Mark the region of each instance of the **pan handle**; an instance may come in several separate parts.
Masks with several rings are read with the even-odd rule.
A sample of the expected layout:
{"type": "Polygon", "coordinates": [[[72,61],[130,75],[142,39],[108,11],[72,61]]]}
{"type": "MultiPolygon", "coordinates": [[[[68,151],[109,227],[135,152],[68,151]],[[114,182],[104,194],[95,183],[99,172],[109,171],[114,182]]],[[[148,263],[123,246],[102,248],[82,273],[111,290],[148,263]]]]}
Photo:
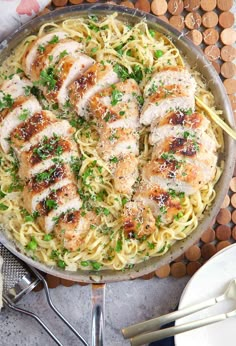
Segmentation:
{"type": "Polygon", "coordinates": [[[105,302],[105,284],[92,284],[92,337],[91,346],[104,346],[104,328],[105,302]]]}

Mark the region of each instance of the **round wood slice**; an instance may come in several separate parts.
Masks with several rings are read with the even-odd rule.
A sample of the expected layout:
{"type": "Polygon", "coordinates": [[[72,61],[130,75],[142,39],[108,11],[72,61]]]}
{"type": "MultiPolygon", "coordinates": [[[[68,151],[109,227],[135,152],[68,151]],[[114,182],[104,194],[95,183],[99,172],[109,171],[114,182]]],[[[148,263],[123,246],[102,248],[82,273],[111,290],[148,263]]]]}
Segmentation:
{"type": "Polygon", "coordinates": [[[69,0],[52,0],[53,5],[57,7],[62,7],[67,5],[68,1],[69,0]]]}
{"type": "Polygon", "coordinates": [[[235,59],[236,57],[236,48],[231,46],[232,45],[227,45],[223,47],[222,46],[221,53],[221,59],[224,61],[231,61],[235,59]]]}
{"type": "Polygon", "coordinates": [[[236,72],[236,67],[234,63],[230,62],[226,62],[222,64],[221,68],[221,72],[222,76],[226,78],[230,78],[234,77],[234,76],[236,72]]]}
{"type": "Polygon", "coordinates": [[[219,17],[219,23],[221,27],[225,28],[229,28],[233,26],[234,22],[234,14],[232,12],[226,11],[228,12],[222,12],[219,17]]]}
{"type": "Polygon", "coordinates": [[[218,17],[216,13],[212,11],[208,12],[206,12],[202,17],[202,22],[203,26],[207,28],[211,28],[215,27],[218,23],[218,17]]]}
{"type": "Polygon", "coordinates": [[[224,199],[223,204],[222,202],[221,208],[227,208],[229,206],[230,202],[230,198],[228,194],[227,194],[224,199]]]}
{"type": "Polygon", "coordinates": [[[122,6],[124,6],[130,8],[134,8],[134,4],[130,1],[124,1],[119,4],[122,6]]]}
{"type": "Polygon", "coordinates": [[[220,9],[222,11],[228,11],[232,8],[233,4],[233,0],[217,0],[217,5],[218,9],[220,9]]]}
{"type": "Polygon", "coordinates": [[[219,34],[217,30],[213,28],[208,28],[210,29],[206,29],[203,33],[203,40],[205,44],[210,45],[215,45],[219,39],[219,34]]]}
{"type": "Polygon", "coordinates": [[[73,5],[75,5],[83,3],[84,0],[69,0],[69,2],[73,5]]]}
{"type": "Polygon", "coordinates": [[[218,59],[220,56],[220,50],[217,46],[213,45],[211,45],[207,46],[204,50],[204,52],[207,57],[210,61],[214,61],[218,59]]]}
{"type": "Polygon", "coordinates": [[[205,260],[207,260],[213,256],[216,252],[216,246],[210,243],[208,244],[204,244],[201,249],[202,258],[205,260]]]}
{"type": "Polygon", "coordinates": [[[224,248],[231,245],[230,241],[222,241],[216,244],[216,248],[217,252],[222,250],[224,248]]]}
{"type": "Polygon", "coordinates": [[[153,0],[151,4],[151,8],[152,12],[156,15],[164,15],[166,13],[168,5],[167,6],[167,1],[165,0],[153,0]]]}
{"type": "Polygon", "coordinates": [[[236,31],[232,28],[227,28],[223,30],[220,35],[221,40],[224,45],[231,45],[235,43],[236,39],[236,31]]]}
{"type": "Polygon", "coordinates": [[[236,80],[231,78],[230,79],[226,79],[223,83],[226,89],[227,94],[231,95],[232,94],[236,93],[236,80]]]}
{"type": "Polygon", "coordinates": [[[169,0],[168,3],[168,10],[170,14],[175,15],[180,15],[182,13],[184,6],[183,1],[181,0],[169,0]]]}
{"type": "Polygon", "coordinates": [[[187,33],[187,37],[192,40],[195,45],[200,45],[202,41],[202,36],[201,32],[196,29],[194,29],[192,30],[187,33]]]}
{"type": "Polygon", "coordinates": [[[201,267],[201,263],[197,261],[195,262],[189,262],[187,265],[187,275],[191,276],[195,274],[197,270],[201,267]]]}
{"type": "Polygon", "coordinates": [[[199,0],[184,0],[184,9],[189,12],[192,12],[198,10],[200,6],[200,2],[202,1],[199,0]]]}
{"type": "Polygon", "coordinates": [[[216,0],[201,0],[201,7],[203,11],[211,11],[215,9],[216,5],[216,0]]]}
{"type": "Polygon", "coordinates": [[[200,14],[196,12],[189,12],[185,18],[185,24],[187,28],[191,30],[193,29],[197,29],[201,26],[201,22],[202,20],[200,14]]]}
{"type": "Polygon", "coordinates": [[[180,31],[182,31],[183,30],[185,26],[184,21],[184,17],[179,15],[178,16],[174,16],[170,17],[169,22],[170,24],[180,31]]]}
{"type": "Polygon", "coordinates": [[[182,262],[176,262],[178,263],[173,263],[171,266],[171,271],[170,271],[172,276],[176,278],[180,278],[185,276],[186,274],[186,265],[182,262]]]}
{"type": "Polygon", "coordinates": [[[216,238],[221,241],[230,239],[231,235],[231,228],[229,226],[225,225],[221,225],[216,228],[216,238]]]}
{"type": "Polygon", "coordinates": [[[220,225],[224,225],[229,223],[231,220],[231,215],[230,211],[226,208],[221,208],[216,218],[216,220],[220,225]]]}
{"type": "Polygon", "coordinates": [[[155,271],[155,275],[160,278],[164,278],[169,276],[170,272],[170,265],[168,264],[160,268],[155,271]]]}
{"type": "Polygon", "coordinates": [[[201,256],[201,251],[199,247],[200,246],[194,245],[190,247],[185,253],[185,257],[190,261],[197,261],[201,256]]]}

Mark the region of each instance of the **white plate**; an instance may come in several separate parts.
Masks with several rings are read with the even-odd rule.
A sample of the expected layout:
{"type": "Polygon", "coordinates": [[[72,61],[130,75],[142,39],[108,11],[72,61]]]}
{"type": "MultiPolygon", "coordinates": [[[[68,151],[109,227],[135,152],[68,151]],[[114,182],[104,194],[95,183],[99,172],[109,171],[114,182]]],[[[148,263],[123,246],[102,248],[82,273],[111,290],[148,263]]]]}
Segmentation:
{"type": "MultiPolygon", "coordinates": [[[[231,279],[236,278],[236,244],[224,249],[210,260],[202,267],[197,272],[191,279],[183,292],[180,300],[179,309],[222,294],[228,285],[231,279]]],[[[223,346],[236,346],[236,318],[232,318],[221,322],[211,325],[180,334],[175,336],[175,345],[178,346],[223,346]]],[[[176,325],[211,316],[217,314],[224,313],[236,309],[236,301],[228,300],[211,307],[176,321],[176,325]]]]}

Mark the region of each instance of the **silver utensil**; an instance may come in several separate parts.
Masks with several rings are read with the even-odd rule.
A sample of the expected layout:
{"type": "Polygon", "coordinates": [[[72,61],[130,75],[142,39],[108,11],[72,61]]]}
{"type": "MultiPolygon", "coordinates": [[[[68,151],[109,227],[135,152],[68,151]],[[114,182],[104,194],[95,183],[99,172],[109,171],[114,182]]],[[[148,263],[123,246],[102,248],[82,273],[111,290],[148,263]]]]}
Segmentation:
{"type": "Polygon", "coordinates": [[[225,300],[226,299],[231,299],[236,300],[236,279],[233,279],[229,284],[227,288],[223,294],[217,297],[212,298],[205,301],[188,307],[141,323],[133,325],[129,327],[122,329],[122,332],[125,338],[131,338],[130,342],[132,346],[138,346],[147,343],[155,341],[194,329],[214,323],[222,321],[228,318],[236,316],[236,310],[227,313],[214,316],[187,323],[181,325],[168,328],[156,331],[153,331],[159,328],[163,325],[201,310],[205,309],[225,300]]]}
{"type": "Polygon", "coordinates": [[[83,338],[68,321],[60,312],[53,303],[51,299],[50,294],[47,283],[43,276],[34,268],[27,265],[13,255],[0,243],[0,255],[3,259],[2,273],[3,275],[3,300],[4,304],[8,306],[12,310],[20,312],[29,316],[35,319],[44,329],[58,345],[63,346],[63,345],[60,341],[51,330],[50,330],[39,316],[30,311],[20,308],[17,304],[22,298],[22,297],[30,292],[41,282],[43,283],[44,289],[49,306],[57,315],[69,328],[79,339],[83,345],[88,346],[88,344],[83,338]]]}

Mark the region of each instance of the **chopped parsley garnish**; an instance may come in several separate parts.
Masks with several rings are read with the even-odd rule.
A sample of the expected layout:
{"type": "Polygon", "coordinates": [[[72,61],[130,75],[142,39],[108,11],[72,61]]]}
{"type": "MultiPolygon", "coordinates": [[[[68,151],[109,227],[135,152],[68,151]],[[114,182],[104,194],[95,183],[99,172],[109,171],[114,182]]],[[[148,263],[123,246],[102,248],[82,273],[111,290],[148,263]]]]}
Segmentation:
{"type": "Polygon", "coordinates": [[[39,45],[37,49],[40,53],[43,53],[45,50],[45,46],[41,45],[39,45]]]}
{"type": "Polygon", "coordinates": [[[19,120],[24,121],[30,116],[30,111],[27,109],[23,109],[23,110],[18,117],[19,120]]]}
{"type": "Polygon", "coordinates": [[[183,212],[178,212],[174,217],[175,220],[177,221],[184,216],[183,212]]]}
{"type": "Polygon", "coordinates": [[[40,173],[39,173],[36,175],[35,176],[37,182],[40,182],[49,180],[55,171],[56,168],[54,168],[56,167],[52,168],[47,171],[40,173]]]}
{"type": "Polygon", "coordinates": [[[40,84],[43,86],[47,87],[48,91],[50,91],[54,90],[57,82],[57,72],[54,67],[48,67],[46,70],[42,70],[40,73],[40,78],[38,82],[40,84]]]}
{"type": "Polygon", "coordinates": [[[99,47],[95,47],[91,49],[91,53],[94,54],[97,52],[98,48],[99,47]]]}
{"type": "Polygon", "coordinates": [[[161,215],[158,215],[156,219],[155,225],[158,227],[162,221],[161,219],[161,215]]]}
{"type": "Polygon", "coordinates": [[[143,96],[139,95],[137,96],[137,100],[141,106],[144,104],[144,100],[143,96]]]}
{"type": "Polygon", "coordinates": [[[98,22],[98,17],[95,15],[89,15],[88,18],[94,22],[98,22]]]}
{"type": "Polygon", "coordinates": [[[12,107],[12,106],[14,102],[14,100],[10,94],[6,94],[2,91],[0,91],[3,96],[0,101],[0,111],[5,110],[3,109],[8,108],[12,107]]]}
{"type": "Polygon", "coordinates": [[[132,72],[130,77],[134,79],[137,83],[140,83],[142,81],[143,77],[143,73],[141,67],[138,65],[134,65],[133,70],[133,74],[132,72]]]}
{"type": "Polygon", "coordinates": [[[119,114],[120,115],[122,116],[125,115],[125,111],[120,111],[119,114]]]}
{"type": "Polygon", "coordinates": [[[24,91],[24,95],[27,96],[29,96],[31,93],[31,86],[27,86],[23,87],[24,91]]]}
{"type": "Polygon", "coordinates": [[[56,201],[54,200],[47,199],[45,203],[47,208],[50,210],[53,209],[57,209],[58,207],[58,205],[56,201]]]}
{"type": "Polygon", "coordinates": [[[51,238],[53,238],[51,234],[45,234],[43,238],[44,241],[49,241],[53,239],[51,238]]]}
{"type": "Polygon", "coordinates": [[[89,266],[90,262],[89,264],[89,261],[81,261],[80,264],[81,266],[85,267],[89,266]]]}
{"type": "Polygon", "coordinates": [[[118,102],[122,100],[123,92],[120,91],[116,89],[114,89],[112,90],[111,101],[111,105],[113,106],[117,105],[118,102]]]}
{"type": "Polygon", "coordinates": [[[128,69],[117,63],[116,63],[113,68],[114,72],[116,72],[119,78],[123,81],[124,81],[129,78],[129,76],[128,69]]]}
{"type": "Polygon", "coordinates": [[[33,149],[33,153],[43,160],[47,159],[53,151],[55,154],[55,155],[59,156],[63,153],[63,149],[62,146],[58,145],[57,146],[59,139],[60,141],[60,137],[55,134],[54,134],[52,138],[49,139],[45,136],[41,142],[39,146],[33,149]]]}
{"type": "Polygon", "coordinates": [[[64,51],[62,51],[59,55],[59,59],[61,59],[69,54],[68,53],[65,49],[64,51]]]}
{"type": "Polygon", "coordinates": [[[119,161],[117,157],[114,157],[109,160],[111,163],[117,163],[119,161]]]}
{"type": "Polygon", "coordinates": [[[122,249],[122,241],[123,240],[119,239],[116,244],[115,249],[115,251],[119,253],[122,249]]]}
{"type": "Polygon", "coordinates": [[[19,73],[23,73],[25,71],[21,70],[23,69],[17,68],[16,73],[18,74],[19,73]]]}
{"type": "Polygon", "coordinates": [[[148,248],[150,249],[154,249],[155,248],[155,244],[153,242],[149,242],[148,240],[147,245],[148,243],[148,248]]]}
{"type": "Polygon", "coordinates": [[[48,42],[50,44],[54,44],[59,42],[59,37],[56,35],[54,35],[52,39],[48,42]]]}
{"type": "Polygon", "coordinates": [[[94,270],[99,270],[101,268],[102,264],[99,264],[101,263],[91,261],[91,265],[94,270]]]}
{"type": "Polygon", "coordinates": [[[124,206],[128,201],[129,200],[125,197],[123,197],[122,200],[122,206],[124,206]]]}
{"type": "Polygon", "coordinates": [[[160,212],[164,214],[168,213],[167,212],[167,210],[165,206],[161,206],[160,208],[160,212]]]}
{"type": "Polygon", "coordinates": [[[7,210],[8,208],[8,206],[2,203],[0,203],[0,210],[3,211],[7,210]]]}

